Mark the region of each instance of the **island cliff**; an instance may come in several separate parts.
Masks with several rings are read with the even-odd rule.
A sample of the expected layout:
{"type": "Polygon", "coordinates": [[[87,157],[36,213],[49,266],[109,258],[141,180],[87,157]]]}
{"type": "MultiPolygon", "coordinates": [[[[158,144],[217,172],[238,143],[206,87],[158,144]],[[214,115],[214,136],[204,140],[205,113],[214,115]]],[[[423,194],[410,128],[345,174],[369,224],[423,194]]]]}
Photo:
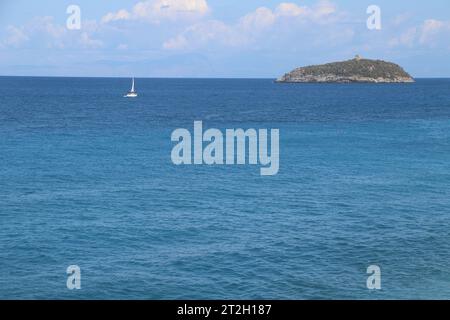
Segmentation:
{"type": "Polygon", "coordinates": [[[380,60],[363,59],[358,56],[351,60],[304,67],[298,68],[280,77],[276,82],[285,83],[352,83],[356,82],[369,83],[407,83],[414,82],[414,79],[398,65],[393,63],[380,60]]]}

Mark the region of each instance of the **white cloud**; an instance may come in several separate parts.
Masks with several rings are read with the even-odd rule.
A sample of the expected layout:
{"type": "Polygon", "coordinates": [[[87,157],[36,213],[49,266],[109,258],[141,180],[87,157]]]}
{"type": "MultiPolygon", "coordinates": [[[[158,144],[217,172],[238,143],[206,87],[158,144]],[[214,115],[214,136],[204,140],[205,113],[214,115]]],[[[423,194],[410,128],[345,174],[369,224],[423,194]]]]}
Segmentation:
{"type": "Polygon", "coordinates": [[[336,22],[338,18],[336,6],[328,1],[321,1],[313,7],[299,6],[294,3],[281,3],[273,10],[266,7],[260,7],[240,18],[236,24],[229,25],[216,20],[204,21],[198,22],[187,28],[181,33],[163,43],[163,48],[168,49],[190,49],[205,45],[213,41],[221,45],[230,46],[237,46],[248,45],[267,35],[278,23],[285,22],[293,23],[291,27],[295,29],[295,22],[310,22],[314,24],[324,24],[336,22]],[[336,19],[329,19],[333,17],[336,19]]]}
{"type": "Polygon", "coordinates": [[[24,28],[18,28],[14,26],[11,25],[7,27],[8,36],[7,37],[2,43],[3,46],[10,46],[17,47],[29,40],[29,38],[25,33],[23,29],[24,28]]]}
{"type": "Polygon", "coordinates": [[[103,42],[99,40],[95,40],[91,38],[87,32],[83,32],[82,34],[81,32],[80,40],[79,42],[83,48],[94,49],[99,48],[103,46],[103,42]]]}
{"type": "Polygon", "coordinates": [[[8,26],[7,30],[8,34],[5,40],[1,42],[3,47],[14,47],[18,48],[26,46],[31,46],[35,48],[56,48],[60,49],[69,48],[98,48],[103,45],[102,41],[98,40],[92,38],[92,34],[98,29],[97,24],[93,21],[86,21],[83,25],[82,31],[69,31],[66,26],[55,23],[54,18],[49,16],[36,17],[24,25],[19,27],[15,26],[8,26]]]}
{"type": "Polygon", "coordinates": [[[184,49],[186,48],[188,44],[188,40],[186,38],[183,34],[181,34],[177,36],[168,40],[163,43],[163,48],[172,50],[173,49],[184,49]]]}
{"type": "Polygon", "coordinates": [[[131,15],[127,10],[123,9],[115,13],[109,12],[111,13],[106,14],[101,20],[102,23],[106,23],[114,21],[122,20],[126,20],[130,19],[131,15]]]}
{"type": "Polygon", "coordinates": [[[332,3],[328,1],[320,1],[314,8],[311,13],[312,16],[316,19],[323,19],[335,13],[337,9],[335,4],[332,3]]]}
{"type": "Polygon", "coordinates": [[[276,15],[279,16],[296,16],[305,15],[308,13],[309,9],[306,7],[301,7],[293,3],[283,3],[279,4],[275,11],[276,15]]]}
{"type": "Polygon", "coordinates": [[[54,21],[53,17],[48,16],[40,18],[36,18],[31,28],[38,32],[40,31],[45,33],[49,35],[49,36],[53,38],[58,39],[62,37],[66,34],[67,30],[65,26],[54,23],[54,21]]]}
{"type": "Polygon", "coordinates": [[[399,26],[404,23],[411,19],[412,15],[410,12],[405,12],[396,16],[393,20],[393,25],[395,26],[399,26]]]}
{"type": "Polygon", "coordinates": [[[405,46],[412,47],[414,44],[415,39],[417,35],[417,29],[416,27],[412,27],[402,33],[400,36],[393,38],[389,41],[389,45],[392,46],[405,46]]]}
{"type": "Polygon", "coordinates": [[[211,42],[216,42],[226,46],[233,46],[238,44],[242,39],[239,38],[239,34],[235,34],[236,30],[221,21],[215,20],[207,20],[195,24],[185,29],[181,34],[169,39],[163,43],[163,48],[171,50],[181,50],[200,47],[206,45],[211,42]]]}
{"type": "Polygon", "coordinates": [[[148,0],[139,2],[129,11],[125,9],[122,9],[115,13],[111,12],[106,14],[101,20],[104,23],[121,20],[142,20],[154,23],[159,23],[164,20],[173,20],[188,18],[186,19],[202,17],[207,14],[210,10],[206,0],[148,0]]]}
{"type": "Polygon", "coordinates": [[[19,48],[31,44],[39,37],[39,44],[49,47],[56,47],[60,48],[64,47],[63,40],[64,40],[64,36],[67,31],[63,26],[55,25],[53,18],[49,16],[45,16],[43,17],[36,17],[24,25],[19,27],[15,26],[8,26],[7,28],[8,36],[2,43],[4,47],[14,47],[19,48]]]}
{"type": "Polygon", "coordinates": [[[434,44],[435,40],[437,39],[439,35],[442,35],[442,33],[446,33],[448,38],[450,35],[450,22],[445,21],[441,21],[433,19],[429,19],[424,22],[421,28],[421,32],[419,40],[420,44],[434,44]]]}
{"type": "Polygon", "coordinates": [[[82,31],[69,31],[65,26],[55,23],[53,17],[38,17],[22,27],[10,26],[8,31],[9,35],[1,44],[5,46],[23,46],[32,39],[32,45],[43,46],[50,48],[86,48],[95,49],[108,46],[120,50],[141,45],[145,49],[145,43],[139,42],[138,37],[128,37],[131,43],[123,43],[117,37],[118,32],[124,35],[128,34],[134,28],[133,24],[120,26],[120,30],[111,23],[119,21],[138,21],[156,24],[166,21],[171,23],[160,27],[162,32],[153,37],[157,43],[162,43],[162,48],[166,50],[189,50],[211,45],[217,45],[227,47],[244,47],[263,42],[269,37],[274,37],[281,28],[286,28],[282,31],[292,32],[301,25],[304,31],[311,27],[310,22],[314,24],[324,24],[333,22],[330,17],[338,18],[336,6],[328,1],[320,1],[314,6],[301,6],[291,2],[282,2],[273,9],[265,7],[260,7],[244,15],[234,23],[227,23],[213,19],[206,19],[211,10],[206,0],[146,0],[138,2],[129,9],[122,9],[115,12],[109,12],[100,19],[101,24],[94,21],[83,21],[82,31]],[[184,21],[181,24],[175,21],[184,21]]]}
{"type": "Polygon", "coordinates": [[[266,28],[271,26],[275,23],[276,19],[276,15],[269,9],[265,7],[259,7],[255,11],[248,14],[241,18],[239,23],[239,27],[244,31],[251,32],[264,30],[266,28]]]}
{"type": "Polygon", "coordinates": [[[450,44],[448,40],[450,37],[450,21],[444,21],[433,19],[429,19],[424,21],[421,25],[415,27],[411,27],[405,31],[404,31],[398,36],[394,37],[389,41],[389,45],[393,47],[400,46],[405,46],[409,47],[418,46],[422,46],[435,47],[439,45],[444,45],[448,46],[450,44]]]}

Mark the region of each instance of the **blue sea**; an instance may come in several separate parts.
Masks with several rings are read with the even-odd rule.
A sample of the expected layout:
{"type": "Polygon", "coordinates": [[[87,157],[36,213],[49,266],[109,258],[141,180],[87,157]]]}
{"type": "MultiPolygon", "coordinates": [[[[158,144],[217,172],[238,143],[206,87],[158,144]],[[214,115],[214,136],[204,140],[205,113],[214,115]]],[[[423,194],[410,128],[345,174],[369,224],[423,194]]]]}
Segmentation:
{"type": "Polygon", "coordinates": [[[450,299],[450,79],[420,79],[414,84],[277,84],[269,79],[135,79],[139,97],[135,99],[122,98],[131,85],[131,79],[0,77],[0,299],[417,299],[450,299]],[[248,165],[209,166],[205,165],[177,166],[171,162],[171,132],[179,127],[192,130],[195,119],[203,121],[204,128],[276,128],[280,130],[280,170],[276,176],[260,176],[259,166],[248,165]],[[81,290],[69,290],[66,285],[68,265],[78,265],[81,269],[81,290]],[[381,267],[381,290],[369,290],[366,285],[370,264],[381,267]]]}

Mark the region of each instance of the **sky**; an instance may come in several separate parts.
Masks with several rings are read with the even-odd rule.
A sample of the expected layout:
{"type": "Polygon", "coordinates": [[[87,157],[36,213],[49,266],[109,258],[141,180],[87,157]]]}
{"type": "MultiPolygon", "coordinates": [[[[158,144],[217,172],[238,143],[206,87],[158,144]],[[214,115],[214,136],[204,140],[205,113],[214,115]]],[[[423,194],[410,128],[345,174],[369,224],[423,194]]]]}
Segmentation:
{"type": "Polygon", "coordinates": [[[276,78],[296,67],[350,59],[358,54],[365,58],[380,59],[398,63],[414,77],[450,77],[450,4],[448,0],[411,1],[363,0],[162,0],[38,0],[0,0],[0,75],[123,77],[185,77],[276,78]],[[372,14],[366,10],[373,4],[380,8],[381,29],[369,29],[366,22],[372,14]],[[69,5],[76,5],[80,10],[80,28],[74,28],[72,12],[66,13],[69,5]]]}

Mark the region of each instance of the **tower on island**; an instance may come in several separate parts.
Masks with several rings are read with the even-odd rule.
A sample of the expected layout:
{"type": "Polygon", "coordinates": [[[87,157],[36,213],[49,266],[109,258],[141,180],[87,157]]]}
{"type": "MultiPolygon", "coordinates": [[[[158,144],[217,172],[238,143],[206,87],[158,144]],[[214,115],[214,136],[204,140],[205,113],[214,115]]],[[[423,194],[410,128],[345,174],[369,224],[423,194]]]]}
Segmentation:
{"type": "Polygon", "coordinates": [[[358,54],[357,54],[354,59],[357,61],[359,61],[363,58],[358,54]]]}

